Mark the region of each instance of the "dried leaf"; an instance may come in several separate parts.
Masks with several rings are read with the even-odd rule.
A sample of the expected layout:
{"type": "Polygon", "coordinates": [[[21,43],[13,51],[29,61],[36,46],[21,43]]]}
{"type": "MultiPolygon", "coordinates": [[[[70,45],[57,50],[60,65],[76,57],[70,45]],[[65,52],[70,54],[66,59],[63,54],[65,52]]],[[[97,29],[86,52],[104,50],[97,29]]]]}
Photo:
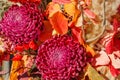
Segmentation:
{"type": "Polygon", "coordinates": [[[18,61],[22,59],[22,55],[18,54],[17,54],[11,59],[14,61],[18,61]]]}
{"type": "Polygon", "coordinates": [[[109,57],[110,57],[112,66],[116,69],[119,69],[120,67],[120,60],[117,56],[116,58],[114,54],[110,54],[109,57]]]}
{"type": "Polygon", "coordinates": [[[95,13],[92,12],[92,11],[88,9],[84,9],[85,16],[86,14],[88,18],[95,19],[96,17],[95,13]]]}
{"type": "Polygon", "coordinates": [[[64,5],[64,8],[65,12],[66,12],[70,15],[68,16],[72,16],[72,20],[69,24],[71,27],[71,25],[76,23],[79,15],[80,15],[80,10],[78,10],[76,5],[77,5],[75,0],[73,0],[71,3],[67,4],[64,5]]]}
{"type": "Polygon", "coordinates": [[[63,4],[70,3],[72,1],[70,0],[53,0],[51,1],[59,4],[63,4]]]}
{"type": "Polygon", "coordinates": [[[58,12],[57,12],[50,18],[50,22],[51,22],[53,28],[60,34],[66,34],[68,30],[68,21],[64,16],[62,13],[58,12]]]}
{"type": "Polygon", "coordinates": [[[87,73],[90,80],[105,80],[93,67],[89,64],[88,63],[87,73]]]}
{"type": "Polygon", "coordinates": [[[115,32],[116,32],[119,26],[118,21],[115,17],[113,20],[113,27],[115,32]]]}
{"type": "Polygon", "coordinates": [[[108,42],[107,43],[105,47],[107,53],[109,54],[113,52],[113,48],[112,45],[113,47],[112,40],[111,40],[108,42]]]}
{"type": "MultiPolygon", "coordinates": [[[[74,16],[76,13],[78,9],[76,7],[76,2],[75,1],[68,4],[65,4],[64,7],[65,12],[67,12],[70,16],[74,16]]],[[[80,11],[79,10],[79,12],[80,12],[80,11]]]]}
{"type": "Polygon", "coordinates": [[[12,66],[10,74],[10,80],[17,80],[18,79],[18,75],[19,73],[23,73],[23,71],[22,67],[24,67],[24,62],[22,61],[13,61],[12,64],[12,66]],[[19,68],[20,70],[18,70],[19,68]],[[20,69],[20,68],[21,68],[22,69],[20,69]]]}
{"type": "Polygon", "coordinates": [[[93,57],[97,54],[96,53],[93,49],[93,47],[92,49],[89,45],[85,44],[86,51],[92,55],[93,57]]]}
{"type": "MultiPolygon", "coordinates": [[[[72,29],[71,27],[72,35],[75,39],[75,40],[79,41],[81,37],[81,33],[80,35],[81,29],[77,27],[73,27],[72,29]]],[[[81,42],[81,44],[82,44],[82,43],[81,42]]]]}
{"type": "Polygon", "coordinates": [[[59,4],[58,4],[51,2],[50,2],[47,7],[46,12],[47,15],[48,13],[49,17],[50,17],[54,16],[52,15],[59,11],[60,12],[61,11],[60,8],[59,4]]]}
{"type": "Polygon", "coordinates": [[[39,40],[43,42],[44,41],[51,38],[52,36],[52,30],[53,32],[52,26],[49,21],[44,21],[44,29],[42,33],[40,35],[39,40]]]}
{"type": "Polygon", "coordinates": [[[106,52],[104,51],[100,51],[99,56],[97,56],[95,60],[96,60],[95,66],[96,64],[96,66],[101,65],[108,65],[110,62],[110,60],[106,52]]]}
{"type": "Polygon", "coordinates": [[[116,69],[111,65],[109,65],[110,71],[113,76],[116,77],[120,74],[120,71],[119,71],[116,69]]]}

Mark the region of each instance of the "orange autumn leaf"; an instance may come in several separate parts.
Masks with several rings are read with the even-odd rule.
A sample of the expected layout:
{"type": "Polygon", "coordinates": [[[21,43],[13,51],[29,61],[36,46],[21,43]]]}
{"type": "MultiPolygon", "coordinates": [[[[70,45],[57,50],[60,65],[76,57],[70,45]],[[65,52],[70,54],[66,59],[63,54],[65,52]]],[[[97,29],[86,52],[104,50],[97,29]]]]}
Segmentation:
{"type": "Polygon", "coordinates": [[[24,64],[22,60],[20,61],[12,61],[12,66],[10,74],[10,80],[18,80],[18,75],[19,73],[23,73],[23,71],[22,67],[24,67],[24,64]],[[21,69],[20,70],[20,68],[21,68],[21,69]]]}
{"type": "Polygon", "coordinates": [[[68,30],[68,21],[62,13],[58,12],[56,12],[50,19],[50,21],[52,25],[52,26],[56,31],[57,32],[60,34],[66,34],[68,30]]]}
{"type": "Polygon", "coordinates": [[[55,2],[50,2],[47,7],[46,11],[46,15],[47,13],[49,17],[50,17],[54,16],[52,15],[59,11],[61,11],[60,8],[59,4],[53,3],[55,2]]]}
{"type": "Polygon", "coordinates": [[[84,44],[82,41],[81,33],[81,29],[77,27],[73,27],[71,28],[72,34],[75,39],[76,40],[80,42],[80,44],[84,44]]]}
{"type": "Polygon", "coordinates": [[[64,8],[65,12],[67,12],[70,16],[74,16],[77,10],[78,10],[76,6],[76,2],[74,1],[68,4],[64,4],[64,8]]]}
{"type": "Polygon", "coordinates": [[[79,15],[80,15],[80,10],[78,10],[76,5],[77,5],[76,1],[72,1],[71,3],[67,4],[64,5],[64,8],[65,12],[66,12],[71,16],[73,17],[72,21],[68,24],[70,25],[75,24],[77,20],[79,15]]]}
{"type": "Polygon", "coordinates": [[[39,38],[39,40],[43,42],[44,41],[51,38],[52,36],[52,30],[53,32],[52,26],[49,21],[45,20],[47,21],[42,22],[44,23],[44,29],[39,38]]]}
{"type": "Polygon", "coordinates": [[[88,47],[87,43],[85,47],[87,52],[89,53],[94,57],[96,54],[94,50],[89,46],[88,47]]]}

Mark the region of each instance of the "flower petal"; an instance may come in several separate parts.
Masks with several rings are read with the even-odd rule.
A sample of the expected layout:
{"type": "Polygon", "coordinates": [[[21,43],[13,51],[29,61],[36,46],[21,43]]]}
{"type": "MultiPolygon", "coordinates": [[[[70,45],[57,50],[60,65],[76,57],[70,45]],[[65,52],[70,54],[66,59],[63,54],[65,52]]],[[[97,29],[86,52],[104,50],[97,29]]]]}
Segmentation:
{"type": "Polygon", "coordinates": [[[117,56],[116,58],[114,54],[110,54],[109,57],[110,57],[112,66],[116,69],[119,69],[120,67],[120,60],[117,56]]]}
{"type": "Polygon", "coordinates": [[[96,63],[95,64],[96,66],[101,65],[106,65],[110,63],[110,60],[108,56],[105,51],[100,51],[100,55],[96,58],[96,63]]]}

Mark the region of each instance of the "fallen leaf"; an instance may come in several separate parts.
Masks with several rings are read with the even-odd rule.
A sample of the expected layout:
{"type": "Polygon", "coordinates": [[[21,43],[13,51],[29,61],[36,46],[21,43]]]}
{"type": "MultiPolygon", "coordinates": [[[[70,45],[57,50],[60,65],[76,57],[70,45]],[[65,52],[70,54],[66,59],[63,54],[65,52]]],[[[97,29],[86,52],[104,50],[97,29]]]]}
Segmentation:
{"type": "Polygon", "coordinates": [[[44,28],[43,33],[42,31],[39,37],[39,40],[43,42],[46,40],[51,38],[52,36],[52,30],[53,32],[52,26],[49,21],[45,21],[43,22],[44,24],[44,28]]]}
{"type": "MultiPolygon", "coordinates": [[[[77,27],[73,27],[72,29],[71,27],[72,35],[73,36],[75,40],[79,41],[81,37],[81,33],[80,35],[81,29],[77,27]]],[[[81,44],[82,44],[82,43],[81,42],[81,44]]]]}
{"type": "Polygon", "coordinates": [[[22,59],[22,55],[18,54],[17,54],[11,59],[14,61],[18,61],[22,59]]]}
{"type": "Polygon", "coordinates": [[[113,45],[112,40],[109,40],[109,43],[108,41],[105,47],[107,53],[109,54],[113,52],[113,45]]]}
{"type": "Polygon", "coordinates": [[[84,9],[85,16],[86,14],[88,18],[95,19],[96,17],[95,13],[92,12],[92,11],[88,9],[84,9]]]}
{"type": "Polygon", "coordinates": [[[119,26],[118,21],[115,17],[113,20],[113,27],[115,32],[116,32],[119,26]]]}
{"type": "MultiPolygon", "coordinates": [[[[65,12],[67,12],[70,16],[74,16],[76,13],[78,9],[76,7],[76,2],[74,1],[70,2],[72,3],[64,4],[64,8],[65,12]]],[[[80,10],[79,11],[80,13],[80,10]]]]}
{"type": "Polygon", "coordinates": [[[60,34],[66,34],[68,30],[68,21],[62,13],[58,12],[56,12],[50,19],[50,21],[52,25],[53,28],[60,34]]]}
{"type": "Polygon", "coordinates": [[[114,54],[110,54],[109,57],[110,57],[112,66],[116,69],[119,69],[120,67],[120,58],[116,57],[114,54]]]}
{"type": "Polygon", "coordinates": [[[92,48],[88,45],[86,43],[84,47],[86,48],[87,53],[90,53],[93,57],[97,54],[96,53],[93,49],[94,48],[92,48]]]}
{"type": "Polygon", "coordinates": [[[18,78],[18,74],[23,73],[23,71],[24,71],[22,67],[24,67],[24,62],[22,61],[12,61],[12,65],[10,75],[10,80],[17,80],[18,78]],[[20,70],[20,68],[21,68],[21,69],[20,70]]]}
{"type": "Polygon", "coordinates": [[[92,0],[85,0],[85,2],[87,6],[91,6],[92,4],[92,0]]]}
{"type": "Polygon", "coordinates": [[[18,45],[15,47],[15,51],[16,50],[20,52],[22,52],[24,49],[24,47],[20,45],[18,45]]]}
{"type": "Polygon", "coordinates": [[[109,65],[110,71],[113,76],[116,77],[120,74],[120,71],[119,71],[116,69],[111,65],[109,65]]]}
{"type": "Polygon", "coordinates": [[[59,4],[63,4],[70,3],[72,1],[70,0],[53,0],[51,1],[59,4]]]}
{"type": "Polygon", "coordinates": [[[54,16],[52,15],[59,11],[60,12],[61,12],[59,4],[53,3],[55,2],[51,2],[47,5],[46,14],[50,15],[48,16],[50,17],[54,16]]]}
{"type": "Polygon", "coordinates": [[[105,80],[93,67],[89,64],[88,63],[87,73],[90,80],[105,80]]]}
{"type": "Polygon", "coordinates": [[[97,57],[95,58],[96,62],[95,64],[96,66],[101,65],[108,65],[110,62],[110,60],[106,52],[104,51],[100,51],[97,57]]]}

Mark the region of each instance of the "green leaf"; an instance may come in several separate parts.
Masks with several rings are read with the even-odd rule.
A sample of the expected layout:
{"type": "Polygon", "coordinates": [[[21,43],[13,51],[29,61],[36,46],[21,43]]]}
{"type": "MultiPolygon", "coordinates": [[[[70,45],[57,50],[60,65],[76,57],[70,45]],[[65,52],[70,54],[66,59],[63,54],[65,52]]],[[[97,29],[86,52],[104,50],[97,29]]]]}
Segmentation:
{"type": "Polygon", "coordinates": [[[93,67],[89,64],[88,63],[87,73],[90,80],[105,80],[93,67]]]}

